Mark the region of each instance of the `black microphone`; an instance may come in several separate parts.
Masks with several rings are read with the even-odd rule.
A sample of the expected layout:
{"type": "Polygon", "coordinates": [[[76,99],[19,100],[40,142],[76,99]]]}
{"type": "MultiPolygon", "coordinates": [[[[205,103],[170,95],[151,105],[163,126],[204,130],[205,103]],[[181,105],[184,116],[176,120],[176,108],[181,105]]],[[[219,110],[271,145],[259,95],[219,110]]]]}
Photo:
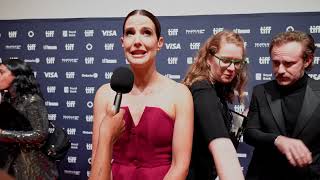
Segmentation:
{"type": "Polygon", "coordinates": [[[122,94],[128,93],[132,90],[134,81],[134,77],[132,71],[128,68],[124,67],[120,67],[115,70],[114,70],[113,74],[111,78],[111,83],[110,83],[112,90],[113,90],[117,93],[116,94],[114,101],[113,107],[116,113],[118,113],[120,108],[122,98],[122,94]]]}

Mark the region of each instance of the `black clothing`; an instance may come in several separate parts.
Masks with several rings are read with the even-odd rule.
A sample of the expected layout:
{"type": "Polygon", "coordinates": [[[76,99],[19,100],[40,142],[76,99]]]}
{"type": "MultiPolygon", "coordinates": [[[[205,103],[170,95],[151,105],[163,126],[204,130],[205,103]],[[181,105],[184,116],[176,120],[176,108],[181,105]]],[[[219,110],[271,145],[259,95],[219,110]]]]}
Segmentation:
{"type": "Polygon", "coordinates": [[[189,173],[187,180],[210,180],[214,179],[217,175],[216,171],[214,167],[214,163],[213,158],[210,152],[208,147],[210,142],[215,139],[223,137],[230,138],[229,132],[230,132],[232,121],[232,116],[228,109],[227,103],[222,96],[224,86],[217,83],[214,85],[207,81],[203,80],[194,83],[190,88],[193,97],[194,107],[194,128],[193,145],[191,161],[189,173]]]}

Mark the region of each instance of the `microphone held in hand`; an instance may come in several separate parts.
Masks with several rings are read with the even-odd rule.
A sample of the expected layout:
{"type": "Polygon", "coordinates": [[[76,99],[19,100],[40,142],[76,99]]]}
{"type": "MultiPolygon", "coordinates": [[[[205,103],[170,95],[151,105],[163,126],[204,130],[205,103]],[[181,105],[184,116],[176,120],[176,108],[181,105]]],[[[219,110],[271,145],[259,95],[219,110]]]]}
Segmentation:
{"type": "Polygon", "coordinates": [[[132,90],[134,79],[134,77],[132,71],[128,68],[124,67],[120,67],[115,70],[114,70],[113,74],[111,78],[111,84],[110,82],[111,87],[116,93],[116,95],[114,101],[113,107],[116,113],[118,113],[120,108],[122,96],[122,94],[128,93],[132,90]]]}

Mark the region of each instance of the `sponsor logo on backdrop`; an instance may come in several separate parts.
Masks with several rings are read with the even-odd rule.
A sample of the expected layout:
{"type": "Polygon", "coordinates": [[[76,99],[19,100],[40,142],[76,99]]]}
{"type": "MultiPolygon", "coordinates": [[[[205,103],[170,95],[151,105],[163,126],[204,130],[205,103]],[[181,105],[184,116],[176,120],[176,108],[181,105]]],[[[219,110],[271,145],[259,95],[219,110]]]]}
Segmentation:
{"type": "Polygon", "coordinates": [[[320,48],[320,43],[315,43],[315,46],[319,48],[320,48]]]}
{"type": "Polygon", "coordinates": [[[92,160],[92,158],[90,156],[88,159],[88,164],[91,164],[92,160]]]}
{"type": "Polygon", "coordinates": [[[103,58],[102,61],[103,64],[116,64],[117,63],[117,59],[111,59],[103,58]]]}
{"type": "Polygon", "coordinates": [[[320,25],[312,25],[314,26],[310,26],[309,29],[310,33],[320,33],[320,25]]]}
{"type": "Polygon", "coordinates": [[[57,102],[49,101],[45,101],[45,106],[54,107],[58,107],[59,105],[59,103],[57,102]]]}
{"type": "Polygon", "coordinates": [[[187,57],[187,64],[193,64],[194,62],[194,58],[192,57],[187,57]]]}
{"type": "Polygon", "coordinates": [[[76,37],[76,35],[77,31],[75,30],[63,30],[62,32],[62,36],[65,37],[76,37]]]}
{"type": "Polygon", "coordinates": [[[27,35],[28,33],[28,37],[32,38],[32,36],[33,38],[35,34],[34,31],[30,30],[32,31],[28,31],[27,35]]]}
{"type": "Polygon", "coordinates": [[[56,86],[47,86],[47,93],[55,93],[56,91],[56,86]]]}
{"type": "Polygon", "coordinates": [[[63,115],[63,119],[66,120],[79,120],[79,116],[63,115]]]}
{"type": "Polygon", "coordinates": [[[92,101],[88,101],[87,103],[87,107],[90,108],[94,107],[93,106],[93,102],[92,101]]]}
{"type": "Polygon", "coordinates": [[[104,44],[104,48],[106,51],[110,51],[114,49],[114,43],[106,43],[104,44]]]}
{"type": "Polygon", "coordinates": [[[260,29],[260,34],[270,34],[271,33],[272,27],[270,26],[261,26],[260,29]]]}
{"type": "Polygon", "coordinates": [[[76,102],[74,101],[66,101],[66,107],[69,108],[74,108],[76,106],[76,102]]]}
{"type": "Polygon", "coordinates": [[[55,33],[55,31],[53,30],[46,30],[45,33],[45,37],[48,38],[53,38],[55,33]]]}
{"type": "Polygon", "coordinates": [[[308,74],[309,76],[310,77],[316,80],[320,80],[320,74],[308,74]]]}
{"type": "Polygon", "coordinates": [[[287,26],[286,29],[287,33],[289,31],[294,31],[295,30],[293,26],[287,26]]]}
{"type": "Polygon", "coordinates": [[[71,149],[76,149],[77,151],[79,144],[80,143],[71,143],[71,149]]]}
{"type": "Polygon", "coordinates": [[[57,115],[58,114],[48,114],[48,120],[55,121],[56,121],[57,115]]]}
{"type": "Polygon", "coordinates": [[[76,45],[72,43],[69,43],[65,44],[65,50],[68,51],[74,51],[75,46],[76,45]]]}
{"type": "Polygon", "coordinates": [[[14,50],[12,49],[20,50],[22,46],[20,45],[5,45],[5,49],[8,50],[14,50]]]}
{"type": "Polygon", "coordinates": [[[54,64],[55,62],[55,57],[46,57],[46,63],[49,64],[54,64]]]}
{"type": "Polygon", "coordinates": [[[24,59],[24,62],[29,63],[39,63],[40,62],[40,58],[35,58],[33,59],[24,59]]]}
{"type": "Polygon", "coordinates": [[[36,44],[27,44],[27,50],[30,51],[35,51],[36,49],[36,44]]]}
{"type": "Polygon", "coordinates": [[[18,31],[8,31],[8,37],[11,38],[17,38],[17,35],[18,31]]]}
{"type": "Polygon", "coordinates": [[[80,171],[68,170],[65,169],[63,172],[65,173],[63,174],[75,175],[79,176],[80,175],[80,171]]]}
{"type": "Polygon", "coordinates": [[[272,78],[272,73],[256,73],[255,76],[255,80],[271,80],[272,78]]]}
{"type": "Polygon", "coordinates": [[[58,49],[57,45],[43,45],[43,50],[57,50],[58,49]]]}
{"type": "Polygon", "coordinates": [[[44,73],[46,79],[51,78],[58,78],[58,73],[56,72],[44,72],[44,73]]]}
{"type": "Polygon", "coordinates": [[[67,79],[74,79],[75,77],[75,72],[66,72],[65,74],[67,79]]]}
{"type": "Polygon", "coordinates": [[[92,150],[92,143],[86,143],[86,149],[88,150],[92,150]]]}
{"type": "Polygon", "coordinates": [[[171,36],[177,36],[178,34],[178,29],[168,29],[168,35],[171,36]]]}
{"type": "Polygon", "coordinates": [[[76,163],[77,159],[77,157],[75,156],[68,156],[67,159],[68,163],[76,163]]]}
{"type": "Polygon", "coordinates": [[[248,56],[247,58],[246,56],[245,61],[247,64],[250,64],[250,60],[248,56]]]}
{"type": "Polygon", "coordinates": [[[37,75],[37,71],[32,72],[34,73],[34,76],[36,79],[37,75]]]}
{"type": "Polygon", "coordinates": [[[76,133],[76,128],[67,128],[67,134],[70,135],[75,135],[76,133]]]}
{"type": "Polygon", "coordinates": [[[94,35],[94,30],[85,30],[84,32],[84,36],[87,37],[93,37],[94,35]]]}
{"type": "Polygon", "coordinates": [[[172,65],[173,64],[177,64],[178,62],[178,57],[168,57],[167,61],[168,63],[168,64],[172,65]]]}
{"type": "Polygon", "coordinates": [[[269,56],[267,57],[259,57],[259,64],[269,64],[270,62],[270,57],[269,56]]]}
{"type": "Polygon", "coordinates": [[[213,28],[212,32],[214,33],[212,34],[216,34],[224,30],[224,28],[220,27],[216,27],[218,28],[213,28]]]}
{"type": "Polygon", "coordinates": [[[102,34],[102,36],[106,37],[111,36],[117,36],[117,31],[115,30],[101,30],[102,34]]]}
{"type": "Polygon", "coordinates": [[[251,32],[251,30],[249,29],[244,29],[236,28],[232,30],[234,31],[233,32],[240,34],[250,34],[251,32]]]}
{"type": "Polygon", "coordinates": [[[111,79],[111,77],[113,73],[114,72],[105,72],[105,79],[111,79]]]}
{"type": "Polygon", "coordinates": [[[269,43],[254,43],[254,47],[259,48],[268,48],[269,47],[269,43]]]}
{"type": "Polygon", "coordinates": [[[86,45],[86,49],[89,51],[91,51],[93,49],[93,45],[91,43],[87,43],[86,45]]]}
{"type": "Polygon", "coordinates": [[[194,42],[189,44],[190,48],[190,50],[198,50],[200,47],[200,42],[194,42]]]}
{"type": "Polygon", "coordinates": [[[94,94],[95,91],[95,87],[85,87],[85,93],[88,94],[94,94]]]}
{"type": "Polygon", "coordinates": [[[171,50],[181,49],[181,47],[180,43],[165,43],[165,45],[166,49],[171,50]]]}
{"type": "Polygon", "coordinates": [[[98,78],[98,73],[86,74],[83,73],[82,75],[81,73],[81,77],[84,78],[98,78]]]}
{"type": "Polygon", "coordinates": [[[178,80],[182,77],[180,75],[172,74],[165,74],[165,76],[171,79],[176,80],[178,80]]]}
{"type": "Polygon", "coordinates": [[[61,61],[62,59],[62,63],[78,63],[78,58],[62,58],[61,61]]]}
{"type": "Polygon", "coordinates": [[[91,171],[87,171],[87,177],[90,177],[91,171]]]}
{"type": "Polygon", "coordinates": [[[314,57],[313,63],[315,64],[319,64],[320,58],[320,57],[316,57],[318,56],[314,57]]]}
{"type": "Polygon", "coordinates": [[[185,33],[188,35],[200,34],[204,34],[205,33],[205,29],[189,29],[185,30],[185,33]]]}
{"type": "Polygon", "coordinates": [[[76,94],[77,92],[77,87],[72,87],[64,86],[64,94],[76,94]]]}
{"type": "Polygon", "coordinates": [[[245,109],[245,105],[241,104],[243,105],[234,105],[234,110],[239,113],[243,113],[245,109]]]}
{"type": "Polygon", "coordinates": [[[87,135],[92,135],[92,131],[82,131],[82,134],[87,135]]]}
{"type": "Polygon", "coordinates": [[[87,115],[85,116],[86,122],[93,122],[93,115],[87,115]]]}
{"type": "Polygon", "coordinates": [[[84,61],[85,59],[85,64],[94,64],[94,57],[85,57],[85,58],[84,61]]]}

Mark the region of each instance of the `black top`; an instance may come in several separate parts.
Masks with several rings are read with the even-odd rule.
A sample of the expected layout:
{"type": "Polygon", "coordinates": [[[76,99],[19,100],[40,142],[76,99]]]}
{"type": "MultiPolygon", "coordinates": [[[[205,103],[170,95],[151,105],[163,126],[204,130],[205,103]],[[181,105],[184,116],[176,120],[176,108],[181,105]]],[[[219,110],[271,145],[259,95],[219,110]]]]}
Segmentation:
{"type": "Polygon", "coordinates": [[[194,83],[190,88],[193,97],[194,105],[194,128],[193,145],[191,162],[190,169],[188,177],[189,180],[194,179],[199,180],[197,179],[205,180],[209,179],[212,180],[217,176],[216,171],[214,167],[214,163],[213,158],[208,148],[209,143],[214,139],[223,137],[230,138],[229,133],[231,126],[232,117],[225,100],[219,96],[223,90],[223,86],[216,83],[214,85],[209,82],[204,80],[205,81],[199,81],[194,83]]]}
{"type": "Polygon", "coordinates": [[[308,79],[308,74],[303,74],[305,75],[301,78],[291,86],[285,87],[287,86],[278,86],[281,96],[281,106],[285,120],[285,124],[287,133],[290,137],[291,136],[295,127],[297,121],[297,117],[299,116],[303,102],[304,97],[308,79]]]}

